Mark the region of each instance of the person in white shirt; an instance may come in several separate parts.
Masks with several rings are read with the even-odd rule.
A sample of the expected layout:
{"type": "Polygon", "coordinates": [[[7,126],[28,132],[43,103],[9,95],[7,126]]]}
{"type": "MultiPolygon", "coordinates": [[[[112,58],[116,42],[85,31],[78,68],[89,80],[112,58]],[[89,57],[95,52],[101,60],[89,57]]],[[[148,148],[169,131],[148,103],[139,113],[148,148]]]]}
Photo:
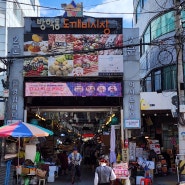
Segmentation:
{"type": "Polygon", "coordinates": [[[94,185],[108,185],[112,184],[113,185],[113,183],[116,178],[116,176],[113,170],[110,166],[107,166],[108,161],[104,159],[101,159],[99,162],[100,165],[96,168],[95,173],[94,181],[94,185]]]}

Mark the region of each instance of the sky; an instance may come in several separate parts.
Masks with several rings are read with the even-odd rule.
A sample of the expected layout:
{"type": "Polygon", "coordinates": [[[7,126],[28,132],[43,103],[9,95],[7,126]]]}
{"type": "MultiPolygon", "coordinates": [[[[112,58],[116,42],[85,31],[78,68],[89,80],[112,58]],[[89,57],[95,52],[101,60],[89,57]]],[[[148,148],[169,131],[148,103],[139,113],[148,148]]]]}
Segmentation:
{"type": "MultiPolygon", "coordinates": [[[[84,15],[95,17],[115,17],[119,18],[122,17],[123,19],[123,27],[126,28],[132,28],[132,20],[133,14],[132,16],[133,8],[133,0],[75,0],[75,3],[83,3],[83,11],[84,11],[83,15],[86,16],[84,15]]],[[[56,16],[63,15],[63,11],[61,5],[62,4],[70,4],[72,0],[40,0],[40,5],[42,6],[41,11],[41,16],[46,17],[52,17],[56,16]]]]}

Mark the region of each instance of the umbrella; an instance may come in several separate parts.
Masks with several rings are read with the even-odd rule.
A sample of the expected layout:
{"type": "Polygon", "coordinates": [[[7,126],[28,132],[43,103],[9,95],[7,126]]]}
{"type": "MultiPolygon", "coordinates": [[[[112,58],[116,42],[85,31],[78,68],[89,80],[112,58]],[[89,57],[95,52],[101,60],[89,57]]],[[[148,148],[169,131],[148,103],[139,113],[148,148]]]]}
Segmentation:
{"type": "MultiPolygon", "coordinates": [[[[34,125],[20,121],[13,123],[9,125],[5,125],[0,127],[0,137],[6,137],[10,136],[19,138],[19,142],[18,153],[20,152],[20,138],[23,137],[43,137],[51,135],[53,135],[53,132],[49,130],[44,128],[37,125],[34,125]]],[[[19,165],[19,156],[18,158],[18,167],[19,165]]]]}
{"type": "Polygon", "coordinates": [[[5,125],[0,127],[0,137],[6,137],[10,136],[15,137],[44,137],[46,136],[53,135],[53,132],[49,130],[44,128],[37,125],[34,125],[27,123],[19,121],[20,122],[13,123],[9,125],[5,125]]]}
{"type": "Polygon", "coordinates": [[[110,144],[110,163],[115,163],[116,161],[115,146],[115,125],[111,125],[111,129],[110,144]]]}

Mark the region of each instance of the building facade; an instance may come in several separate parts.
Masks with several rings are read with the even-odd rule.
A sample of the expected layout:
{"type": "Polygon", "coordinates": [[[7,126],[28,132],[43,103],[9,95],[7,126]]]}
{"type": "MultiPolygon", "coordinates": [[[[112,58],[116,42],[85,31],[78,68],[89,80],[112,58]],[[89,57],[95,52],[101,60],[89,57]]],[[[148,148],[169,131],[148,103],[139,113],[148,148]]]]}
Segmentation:
{"type": "MultiPolygon", "coordinates": [[[[11,28],[9,30],[8,44],[9,51],[13,51],[17,46],[21,48],[19,55],[15,56],[14,52],[10,52],[10,57],[16,57],[11,65],[9,75],[10,91],[10,96],[8,102],[8,109],[7,120],[23,120],[31,123],[33,119],[37,119],[40,125],[54,130],[56,136],[67,129],[70,133],[84,135],[98,134],[110,131],[111,120],[114,120],[122,134],[122,139],[128,138],[128,134],[124,130],[140,128],[140,97],[139,93],[140,89],[139,80],[139,48],[131,44],[138,44],[138,29],[123,29],[122,18],[114,18],[110,17],[104,18],[100,17],[96,18],[83,16],[71,17],[57,16],[59,17],[31,17],[25,18],[25,25],[21,28],[11,28]],[[12,41],[14,37],[18,38],[15,46],[12,41]],[[48,120],[52,120],[52,128],[50,123],[47,124],[48,120]],[[123,104],[123,95],[126,101],[123,104]],[[124,47],[124,43],[129,47],[124,47]]],[[[119,144],[117,151],[123,151],[119,144]]],[[[116,135],[121,145],[120,138],[120,134],[116,135]]],[[[125,155],[125,159],[128,160],[128,155],[125,155]]],[[[105,152],[109,152],[108,147],[105,152]]]]}
{"type": "Polygon", "coordinates": [[[8,94],[9,94],[7,90],[8,88],[7,72],[9,69],[9,65],[11,62],[11,60],[7,59],[11,52],[18,53],[16,54],[20,53],[20,49],[19,46],[16,46],[17,38],[14,38],[14,42],[15,48],[14,46],[14,51],[10,51],[8,48],[9,43],[8,42],[8,28],[14,27],[23,27],[24,25],[24,18],[30,16],[36,16],[34,17],[40,16],[40,8],[39,6],[40,4],[38,0],[28,0],[30,1],[22,0],[18,0],[14,1],[0,1],[0,8],[1,6],[0,13],[0,66],[1,70],[0,75],[0,79],[3,83],[0,83],[0,95],[1,99],[0,106],[1,106],[0,119],[3,125],[4,120],[4,116],[6,115],[4,111],[5,110],[4,97],[7,98],[8,94]]]}
{"type": "Polygon", "coordinates": [[[184,42],[179,43],[180,39],[178,32],[181,28],[180,35],[183,39],[183,22],[184,18],[183,1],[160,1],[160,5],[158,1],[146,0],[134,0],[134,27],[139,27],[140,43],[141,43],[140,50],[140,64],[141,86],[141,114],[143,118],[144,132],[149,133],[161,140],[160,144],[166,149],[176,147],[180,150],[178,153],[184,153],[184,144],[183,140],[184,130],[184,109],[183,111],[184,103],[184,82],[179,82],[179,76],[184,74],[184,62],[183,49],[184,42]],[[150,127],[156,128],[152,132],[150,127]],[[182,64],[179,63],[179,56],[180,58],[182,64]],[[180,90],[183,94],[178,94],[180,90]],[[182,71],[179,70],[180,64],[182,71]],[[180,83],[181,87],[178,87],[180,83]]]}

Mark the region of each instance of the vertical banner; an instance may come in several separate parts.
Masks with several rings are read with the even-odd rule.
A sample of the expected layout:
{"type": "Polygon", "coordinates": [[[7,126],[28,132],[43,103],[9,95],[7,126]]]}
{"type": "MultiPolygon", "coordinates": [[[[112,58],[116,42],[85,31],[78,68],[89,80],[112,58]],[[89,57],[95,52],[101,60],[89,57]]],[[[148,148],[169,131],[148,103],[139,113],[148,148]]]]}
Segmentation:
{"type": "Polygon", "coordinates": [[[136,129],[140,128],[140,78],[139,74],[140,72],[139,51],[139,47],[133,46],[134,44],[138,44],[139,42],[139,30],[137,29],[130,29],[130,32],[127,28],[123,30],[124,34],[124,43],[129,47],[125,47],[123,52],[124,58],[124,68],[123,66],[124,72],[124,97],[123,101],[124,113],[124,128],[127,129],[136,129]]]}

